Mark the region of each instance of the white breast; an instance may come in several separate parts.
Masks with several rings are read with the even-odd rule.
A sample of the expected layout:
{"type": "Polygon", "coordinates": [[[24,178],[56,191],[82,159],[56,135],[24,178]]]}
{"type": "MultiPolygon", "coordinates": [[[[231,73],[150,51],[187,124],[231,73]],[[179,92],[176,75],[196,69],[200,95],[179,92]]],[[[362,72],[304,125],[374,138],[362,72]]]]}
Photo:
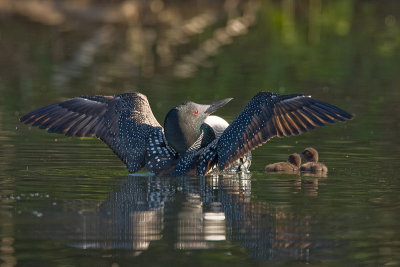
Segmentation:
{"type": "Polygon", "coordinates": [[[212,116],[208,116],[204,122],[205,123],[211,127],[213,129],[216,136],[216,138],[220,137],[225,130],[229,125],[229,123],[222,118],[217,116],[211,115],[212,116]]]}

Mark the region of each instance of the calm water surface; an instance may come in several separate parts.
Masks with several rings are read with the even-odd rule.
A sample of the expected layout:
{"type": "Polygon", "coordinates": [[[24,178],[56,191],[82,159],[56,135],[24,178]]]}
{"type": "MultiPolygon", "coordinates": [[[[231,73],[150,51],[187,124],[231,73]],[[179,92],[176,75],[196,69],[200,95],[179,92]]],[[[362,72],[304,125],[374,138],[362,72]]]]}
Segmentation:
{"type": "MultiPolygon", "coordinates": [[[[9,11],[0,18],[0,192],[0,263],[6,266],[46,266],[217,265],[266,265],[365,266],[400,265],[400,178],[398,172],[400,157],[399,118],[400,7],[396,1],[379,2],[345,0],[330,4],[320,1],[298,4],[293,1],[271,1],[267,2],[227,1],[210,6],[194,1],[188,6],[156,1],[150,6],[125,6],[127,11],[141,8],[143,16],[127,15],[131,22],[111,21],[94,12],[90,18],[81,14],[59,13],[63,21],[44,16],[38,17],[24,9],[9,11]],[[19,124],[18,117],[34,108],[70,97],[85,94],[114,94],[134,90],[146,94],[159,123],[172,106],[188,100],[204,103],[227,97],[236,98],[217,113],[231,122],[259,89],[285,93],[303,92],[336,105],[355,115],[355,120],[327,126],[300,136],[272,140],[254,152],[251,173],[231,176],[183,177],[155,177],[144,173],[129,175],[125,167],[106,145],[94,138],[69,138],[19,124]],[[319,149],[321,159],[329,168],[328,177],[268,174],[263,171],[266,163],[286,160],[288,154],[302,151],[307,145],[319,149]]],[[[116,0],[109,10],[120,4],[116,0]]]]}

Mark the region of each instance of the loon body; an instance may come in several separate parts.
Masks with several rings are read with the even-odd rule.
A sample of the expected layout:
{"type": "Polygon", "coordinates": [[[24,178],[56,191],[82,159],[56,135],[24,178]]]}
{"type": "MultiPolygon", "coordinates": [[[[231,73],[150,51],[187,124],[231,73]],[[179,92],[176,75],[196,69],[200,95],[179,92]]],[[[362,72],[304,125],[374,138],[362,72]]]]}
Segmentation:
{"type": "Polygon", "coordinates": [[[188,175],[204,175],[212,172],[223,172],[229,170],[237,170],[246,171],[251,161],[251,151],[276,136],[280,137],[296,135],[334,121],[342,121],[353,118],[350,114],[334,106],[301,94],[281,95],[273,93],[259,92],[230,125],[222,118],[210,115],[231,100],[231,98],[220,100],[207,105],[186,102],[171,109],[166,116],[163,128],[158,122],[152,112],[146,96],[139,93],[127,93],[114,96],[83,96],[46,106],[33,111],[20,118],[21,122],[45,129],[49,132],[82,137],[96,136],[108,145],[113,151],[126,165],[131,173],[144,169],[157,174],[188,175]]]}
{"type": "Polygon", "coordinates": [[[288,161],[284,162],[279,162],[266,165],[265,170],[265,171],[269,172],[273,172],[292,173],[298,173],[301,163],[301,158],[299,154],[295,153],[290,155],[289,154],[288,161]]]}

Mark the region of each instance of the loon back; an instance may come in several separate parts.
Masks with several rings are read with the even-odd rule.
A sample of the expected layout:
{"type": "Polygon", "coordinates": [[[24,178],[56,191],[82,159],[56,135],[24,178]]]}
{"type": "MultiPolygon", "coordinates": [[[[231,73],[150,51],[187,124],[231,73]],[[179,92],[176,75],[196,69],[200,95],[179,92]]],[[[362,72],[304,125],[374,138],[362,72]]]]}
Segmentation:
{"type": "Polygon", "coordinates": [[[353,118],[350,114],[334,106],[301,94],[285,95],[263,92],[259,92],[249,103],[233,122],[221,133],[222,126],[210,126],[213,117],[208,115],[232,99],[226,99],[214,102],[206,108],[191,110],[194,106],[187,103],[180,105],[197,115],[196,120],[186,124],[179,116],[172,117],[172,125],[168,121],[168,114],[164,123],[165,129],[158,123],[153,114],[146,96],[139,93],[129,93],[112,96],[83,96],[46,106],[33,111],[20,118],[22,122],[56,133],[64,134],[68,136],[96,136],[108,145],[127,166],[130,173],[143,169],[156,173],[172,173],[176,175],[184,175],[194,169],[197,175],[205,175],[217,166],[220,171],[228,169],[232,164],[252,150],[275,136],[281,137],[299,134],[334,121],[342,121],[353,118]],[[181,143],[179,135],[173,134],[180,131],[186,139],[181,143]],[[216,138],[210,137],[209,125],[213,130],[216,138]]]}

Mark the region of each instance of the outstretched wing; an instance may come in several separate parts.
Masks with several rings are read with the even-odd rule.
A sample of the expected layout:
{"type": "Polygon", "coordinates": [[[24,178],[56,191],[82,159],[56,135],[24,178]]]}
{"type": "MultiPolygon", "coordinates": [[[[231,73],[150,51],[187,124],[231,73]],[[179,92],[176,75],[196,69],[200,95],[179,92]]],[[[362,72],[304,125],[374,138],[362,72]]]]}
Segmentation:
{"type": "Polygon", "coordinates": [[[151,171],[156,171],[168,161],[173,159],[175,153],[170,150],[166,144],[162,128],[155,118],[151,110],[148,100],[143,94],[137,93],[127,93],[114,96],[84,96],[78,97],[62,102],[49,105],[33,111],[23,116],[20,120],[25,123],[37,126],[42,129],[48,129],[48,132],[64,134],[68,136],[75,136],[84,137],[96,136],[106,143],[114,152],[127,166],[130,172],[135,172],[144,167],[151,171]],[[154,149],[164,153],[153,153],[154,149]],[[163,158],[159,158],[160,154],[163,158]]]}
{"type": "Polygon", "coordinates": [[[225,131],[219,139],[217,147],[218,167],[221,171],[225,169],[242,156],[276,136],[280,137],[296,135],[318,127],[323,126],[327,123],[332,123],[336,121],[344,121],[352,118],[352,115],[334,106],[312,98],[310,96],[298,94],[286,95],[281,95],[265,92],[260,92],[253,98],[239,115],[225,131]]]}

